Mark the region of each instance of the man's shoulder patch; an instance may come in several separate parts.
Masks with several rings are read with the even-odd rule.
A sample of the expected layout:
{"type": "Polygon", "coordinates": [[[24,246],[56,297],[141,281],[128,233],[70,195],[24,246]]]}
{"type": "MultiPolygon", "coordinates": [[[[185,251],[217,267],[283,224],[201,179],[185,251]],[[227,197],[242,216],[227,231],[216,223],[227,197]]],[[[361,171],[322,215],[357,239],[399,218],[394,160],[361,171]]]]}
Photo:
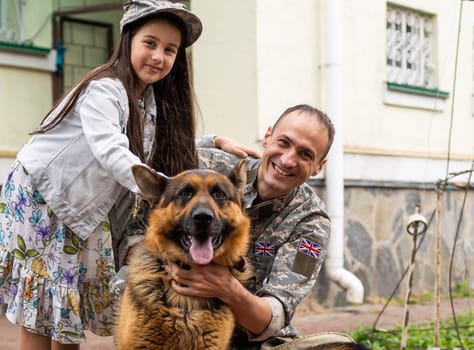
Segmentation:
{"type": "Polygon", "coordinates": [[[319,243],[317,243],[303,237],[298,244],[298,248],[293,265],[292,270],[295,272],[310,278],[314,272],[322,249],[319,243]]]}

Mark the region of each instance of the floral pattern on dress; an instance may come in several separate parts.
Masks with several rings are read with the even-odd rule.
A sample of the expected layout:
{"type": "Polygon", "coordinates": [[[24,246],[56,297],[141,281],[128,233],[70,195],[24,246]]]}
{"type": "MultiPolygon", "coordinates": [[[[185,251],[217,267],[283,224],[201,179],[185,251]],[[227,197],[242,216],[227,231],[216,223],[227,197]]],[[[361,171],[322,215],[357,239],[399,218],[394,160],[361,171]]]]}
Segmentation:
{"type": "Polygon", "coordinates": [[[113,327],[113,316],[108,287],[109,282],[115,273],[110,228],[106,219],[85,241],[74,233],[52,212],[32,183],[27,172],[17,160],[10,171],[0,194],[0,304],[7,304],[6,316],[10,321],[24,326],[34,333],[46,335],[59,342],[67,344],[85,342],[84,329],[89,329],[95,333],[103,336],[110,335],[113,327]]]}

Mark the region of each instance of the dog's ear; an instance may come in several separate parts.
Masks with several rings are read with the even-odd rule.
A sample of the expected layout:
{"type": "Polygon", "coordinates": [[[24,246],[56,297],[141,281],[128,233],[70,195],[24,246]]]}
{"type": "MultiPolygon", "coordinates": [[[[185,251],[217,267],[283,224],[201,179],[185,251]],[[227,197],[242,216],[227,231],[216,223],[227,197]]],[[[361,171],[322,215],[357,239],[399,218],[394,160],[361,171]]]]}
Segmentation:
{"type": "Polygon", "coordinates": [[[239,162],[236,166],[232,172],[229,177],[230,180],[240,193],[243,193],[247,180],[247,160],[243,159],[239,161],[239,162]]]}
{"type": "Polygon", "coordinates": [[[132,172],[136,182],[140,190],[143,197],[151,203],[156,203],[161,196],[169,180],[167,176],[161,173],[157,172],[150,168],[144,165],[133,165],[132,168],[132,172]]]}

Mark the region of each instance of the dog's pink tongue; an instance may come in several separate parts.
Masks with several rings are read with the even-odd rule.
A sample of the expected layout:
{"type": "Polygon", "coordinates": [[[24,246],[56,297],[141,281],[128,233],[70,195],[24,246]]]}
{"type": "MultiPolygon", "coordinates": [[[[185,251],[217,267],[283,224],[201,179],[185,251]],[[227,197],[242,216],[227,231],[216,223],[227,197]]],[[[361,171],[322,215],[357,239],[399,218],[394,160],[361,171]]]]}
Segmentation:
{"type": "Polygon", "coordinates": [[[212,242],[211,238],[204,242],[199,242],[193,237],[191,243],[190,252],[191,256],[194,262],[198,264],[208,264],[212,261],[213,255],[213,251],[212,242]]]}

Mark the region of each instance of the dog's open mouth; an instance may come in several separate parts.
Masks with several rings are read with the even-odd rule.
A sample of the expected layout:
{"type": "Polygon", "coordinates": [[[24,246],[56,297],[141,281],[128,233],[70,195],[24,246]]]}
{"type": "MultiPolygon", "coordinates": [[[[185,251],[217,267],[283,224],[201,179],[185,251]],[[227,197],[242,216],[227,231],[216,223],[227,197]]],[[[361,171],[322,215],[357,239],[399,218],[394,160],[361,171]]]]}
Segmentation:
{"type": "Polygon", "coordinates": [[[181,235],[181,243],[184,248],[189,251],[190,254],[193,261],[198,264],[209,264],[213,258],[214,250],[221,245],[222,241],[222,236],[212,237],[207,236],[205,239],[199,239],[194,236],[190,235],[181,235]]]}

